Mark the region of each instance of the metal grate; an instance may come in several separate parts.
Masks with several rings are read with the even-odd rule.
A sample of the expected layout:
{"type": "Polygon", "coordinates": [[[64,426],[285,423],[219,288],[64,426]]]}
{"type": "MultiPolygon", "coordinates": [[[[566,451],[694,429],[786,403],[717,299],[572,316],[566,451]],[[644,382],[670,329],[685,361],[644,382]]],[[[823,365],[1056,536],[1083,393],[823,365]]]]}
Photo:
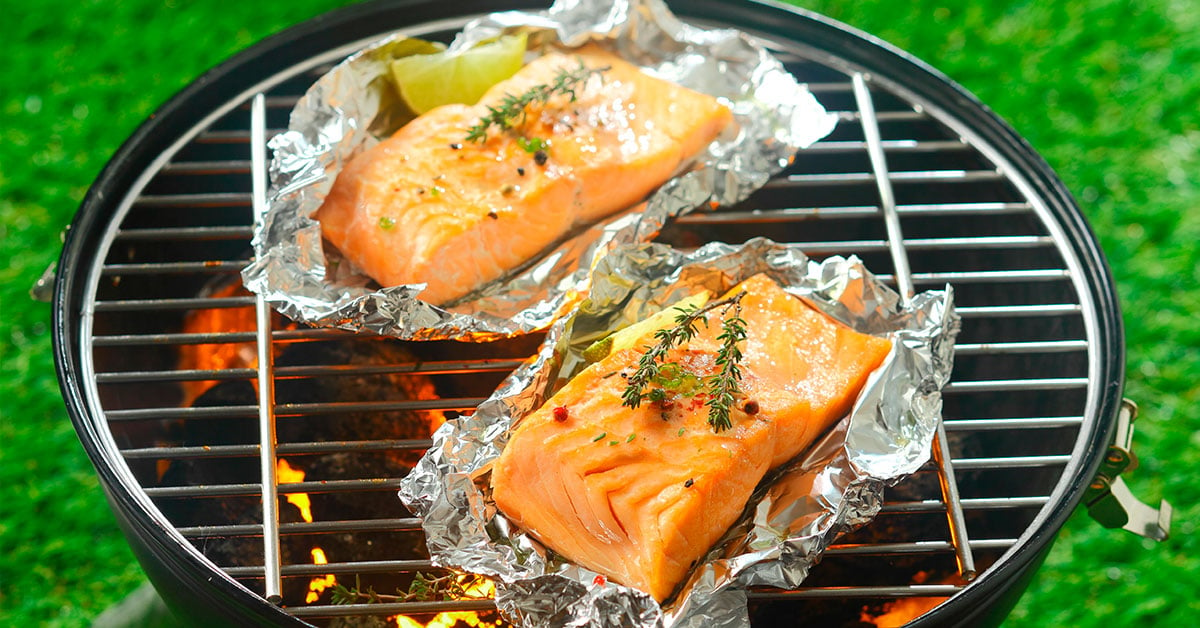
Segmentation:
{"type": "MultiPolygon", "coordinates": [[[[261,204],[264,140],[285,126],[287,113],[308,84],[358,42],[301,63],[235,99],[182,135],[127,194],[91,270],[81,337],[87,399],[95,415],[102,416],[127,465],[128,481],[142,488],[147,505],[222,572],[306,622],[350,615],[415,615],[491,608],[490,603],[473,601],[333,606],[326,594],[313,604],[296,595],[310,579],[328,574],[387,587],[405,574],[435,570],[419,549],[420,527],[393,496],[401,474],[377,475],[383,460],[407,459],[429,445],[424,437],[379,437],[365,430],[353,437],[305,438],[306,428],[349,421],[370,426],[372,417],[470,412],[496,383],[528,355],[534,339],[474,346],[405,343],[281,325],[255,296],[205,294],[246,265],[255,206],[261,204]],[[358,400],[320,398],[327,383],[416,377],[435,386],[437,400],[402,395],[358,400]],[[258,367],[184,368],[178,358],[185,349],[235,348],[248,342],[258,367]],[[275,478],[278,458],[303,466],[322,457],[368,462],[331,475],[281,483],[275,478]],[[284,351],[331,344],[350,348],[389,346],[376,361],[336,362],[322,356],[280,361],[284,351]],[[181,405],[182,386],[206,382],[241,387],[257,384],[250,402],[234,396],[202,405],[181,405]],[[184,331],[188,316],[217,310],[249,312],[253,328],[234,331],[184,331]],[[286,497],[302,493],[327,502],[325,519],[276,522],[286,497]],[[317,566],[303,549],[333,542],[362,550],[317,566]],[[173,472],[184,466],[211,473],[204,482],[172,483],[173,472]],[[227,546],[249,547],[254,559],[227,560],[227,546]],[[370,513],[341,517],[338,509],[357,501],[370,513]],[[228,470],[258,461],[258,472],[230,478],[228,470]],[[220,511],[231,502],[254,517],[226,517],[220,511]],[[187,429],[214,435],[204,443],[187,429]]],[[[829,601],[858,606],[899,597],[952,597],[1003,560],[1054,504],[1097,401],[1096,357],[1088,351],[1097,329],[1093,305],[1065,236],[1027,182],[966,125],[906,91],[901,84],[800,44],[771,42],[789,67],[841,121],[833,135],[800,154],[794,165],[740,207],[686,216],[659,237],[682,247],[717,239],[736,243],[758,235],[801,244],[810,255],[856,254],[904,294],[952,283],[964,322],[953,381],[945,391],[945,430],[939,431],[935,462],[891,491],[877,522],[839,541],[798,591],[751,591],[751,598],[769,618],[773,603],[829,601]]],[[[410,33],[445,40],[466,21],[450,20],[410,33]]]]}

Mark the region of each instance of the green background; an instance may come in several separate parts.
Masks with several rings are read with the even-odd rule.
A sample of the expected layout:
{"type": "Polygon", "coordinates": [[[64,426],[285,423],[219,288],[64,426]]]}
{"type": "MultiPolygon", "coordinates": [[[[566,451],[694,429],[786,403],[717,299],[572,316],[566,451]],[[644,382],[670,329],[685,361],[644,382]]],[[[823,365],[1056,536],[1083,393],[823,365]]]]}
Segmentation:
{"type": "MultiPolygon", "coordinates": [[[[848,23],[911,52],[958,81],[1007,120],[1041,152],[1080,201],[1111,263],[1123,306],[1128,349],[1126,394],[1144,409],[1134,444],[1143,462],[1129,480],[1135,491],[1153,503],[1162,495],[1177,506],[1172,539],[1159,545],[1100,527],[1076,512],[1006,626],[1082,626],[1181,625],[1200,617],[1196,578],[1200,570],[1194,527],[1200,472],[1200,384],[1200,328],[1192,320],[1200,305],[1200,15],[1194,0],[1090,0],[1079,2],[960,0],[897,2],[893,0],[801,0],[797,3],[848,23]]],[[[47,305],[30,301],[26,291],[60,250],[59,232],[67,225],[92,180],[124,139],[159,105],[200,73],[272,32],[343,4],[344,0],[290,0],[286,2],[20,0],[7,6],[0,27],[0,258],[0,366],[0,625],[83,625],[145,581],[121,537],[63,408],[53,371],[47,305]]]]}

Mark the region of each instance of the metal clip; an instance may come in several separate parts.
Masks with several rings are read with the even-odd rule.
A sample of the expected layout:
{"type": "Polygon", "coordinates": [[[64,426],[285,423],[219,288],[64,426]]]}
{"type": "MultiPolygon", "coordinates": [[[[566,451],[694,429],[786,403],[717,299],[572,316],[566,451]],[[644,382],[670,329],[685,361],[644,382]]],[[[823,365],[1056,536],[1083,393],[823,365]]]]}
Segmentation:
{"type": "Polygon", "coordinates": [[[1172,507],[1165,499],[1161,501],[1159,508],[1150,507],[1133,495],[1120,476],[1122,472],[1137,468],[1137,460],[1132,450],[1133,423],[1137,415],[1137,405],[1128,399],[1123,399],[1117,418],[1117,426],[1113,444],[1109,447],[1096,477],[1085,492],[1083,500],[1092,518],[1107,528],[1122,528],[1140,536],[1158,541],[1168,539],[1172,507]]]}
{"type": "MultiPolygon", "coordinates": [[[[56,278],[57,260],[55,260],[47,267],[29,291],[30,296],[32,300],[48,303],[52,302],[56,278]]],[[[70,228],[70,224],[60,232],[60,241],[65,242],[66,236],[70,228]]]]}
{"type": "Polygon", "coordinates": [[[50,264],[31,288],[29,292],[32,299],[37,301],[49,303],[53,300],[53,294],[54,284],[56,277],[57,261],[50,264]]]}

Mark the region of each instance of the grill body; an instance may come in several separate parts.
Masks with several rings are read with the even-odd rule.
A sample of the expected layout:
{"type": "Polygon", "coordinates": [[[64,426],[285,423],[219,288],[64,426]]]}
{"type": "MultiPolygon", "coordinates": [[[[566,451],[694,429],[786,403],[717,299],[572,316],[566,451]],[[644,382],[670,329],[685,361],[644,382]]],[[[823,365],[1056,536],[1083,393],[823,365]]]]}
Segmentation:
{"type": "MultiPolygon", "coordinates": [[[[856,253],[877,273],[920,290],[954,284],[965,321],[954,376],[946,395],[946,465],[932,465],[892,491],[879,521],[835,546],[798,592],[753,591],[754,618],[762,624],[790,624],[799,608],[860,605],[904,597],[949,597],[914,625],[976,625],[999,621],[1015,601],[1097,469],[1114,419],[1122,386],[1123,341],[1115,296],[1102,254],[1071,197],[1040,157],[1006,124],[940,73],[894,48],[814,14],[762,3],[701,0],[672,6],[682,18],[704,25],[732,25],[762,38],[842,121],[833,135],[797,157],[796,164],[737,209],[690,216],[665,230],[660,240],[685,247],[716,239],[734,243],[759,235],[802,244],[813,257],[856,253]],[[980,576],[971,583],[952,577],[964,551],[978,562],[980,576]],[[918,571],[946,576],[947,582],[923,582],[918,571]],[[957,495],[938,488],[948,478],[957,495]],[[965,536],[955,534],[956,512],[965,536]]],[[[290,104],[320,72],[362,43],[395,29],[438,40],[451,37],[469,17],[495,9],[486,2],[389,1],[350,6],[269,38],[210,72],[171,100],[130,138],[94,183],[70,229],[55,289],[54,330],[60,381],[68,409],[124,532],[157,589],[180,614],[208,625],[329,623],[333,617],[482,609],[487,602],[361,607],[310,606],[284,595],[285,611],[265,599],[268,570],[261,564],[223,563],[212,548],[218,540],[264,545],[261,525],[209,517],[213,504],[254,503],[259,476],[170,483],[171,468],[252,465],[261,450],[254,440],[194,442],[178,436],[179,425],[234,426],[256,414],[236,394],[206,407],[180,407],[179,386],[208,378],[228,385],[255,379],[246,369],[184,373],[177,365],[182,348],[238,345],[266,334],[273,348],[381,343],[326,330],[282,329],[205,334],[182,331],[190,312],[253,307],[252,297],[202,297],[216,281],[235,277],[248,254],[250,231],[250,97],[265,91],[267,129],[285,128],[290,104]],[[194,502],[203,513],[186,522],[178,509],[194,502]]],[[[435,381],[439,400],[378,399],[358,402],[301,395],[278,402],[277,422],[298,428],[280,440],[278,455],[300,458],[419,454],[423,439],[340,434],[320,439],[303,435],[308,424],[365,422],[397,412],[469,411],[531,348],[536,338],[471,348],[441,342],[407,347],[375,366],[332,363],[341,350],[275,365],[279,382],[418,375],[435,381]]],[[[395,481],[384,465],[351,479],[285,484],[278,491],[362,499],[381,514],[312,524],[286,522],[278,534],[288,543],[345,535],[354,543],[416,538],[418,526],[394,499],[395,481]]],[[[367,555],[323,568],[285,555],[282,576],[293,584],[323,573],[380,575],[429,568],[420,555],[389,554],[376,562],[367,555]]],[[[521,0],[508,8],[539,8],[521,0]]]]}

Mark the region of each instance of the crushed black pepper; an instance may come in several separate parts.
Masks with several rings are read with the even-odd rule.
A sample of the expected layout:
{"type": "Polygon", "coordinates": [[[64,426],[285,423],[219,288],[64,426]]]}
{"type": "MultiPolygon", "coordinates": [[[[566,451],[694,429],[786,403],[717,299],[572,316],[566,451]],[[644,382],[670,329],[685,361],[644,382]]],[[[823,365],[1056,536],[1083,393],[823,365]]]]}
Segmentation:
{"type": "Polygon", "coordinates": [[[460,143],[450,143],[449,146],[452,150],[459,150],[464,146],[460,143]]]}
{"type": "Polygon", "coordinates": [[[489,210],[487,214],[488,217],[492,219],[498,219],[498,213],[494,210],[489,210]]]}
{"type": "Polygon", "coordinates": [[[689,488],[693,486],[694,482],[693,478],[689,478],[684,484],[685,488],[689,488]]]}
{"type": "Polygon", "coordinates": [[[545,165],[548,160],[548,154],[543,150],[539,150],[534,153],[534,161],[540,166],[545,165]]]}
{"type": "Polygon", "coordinates": [[[525,169],[522,167],[517,167],[517,172],[519,176],[524,176],[525,174],[525,169]]]}

